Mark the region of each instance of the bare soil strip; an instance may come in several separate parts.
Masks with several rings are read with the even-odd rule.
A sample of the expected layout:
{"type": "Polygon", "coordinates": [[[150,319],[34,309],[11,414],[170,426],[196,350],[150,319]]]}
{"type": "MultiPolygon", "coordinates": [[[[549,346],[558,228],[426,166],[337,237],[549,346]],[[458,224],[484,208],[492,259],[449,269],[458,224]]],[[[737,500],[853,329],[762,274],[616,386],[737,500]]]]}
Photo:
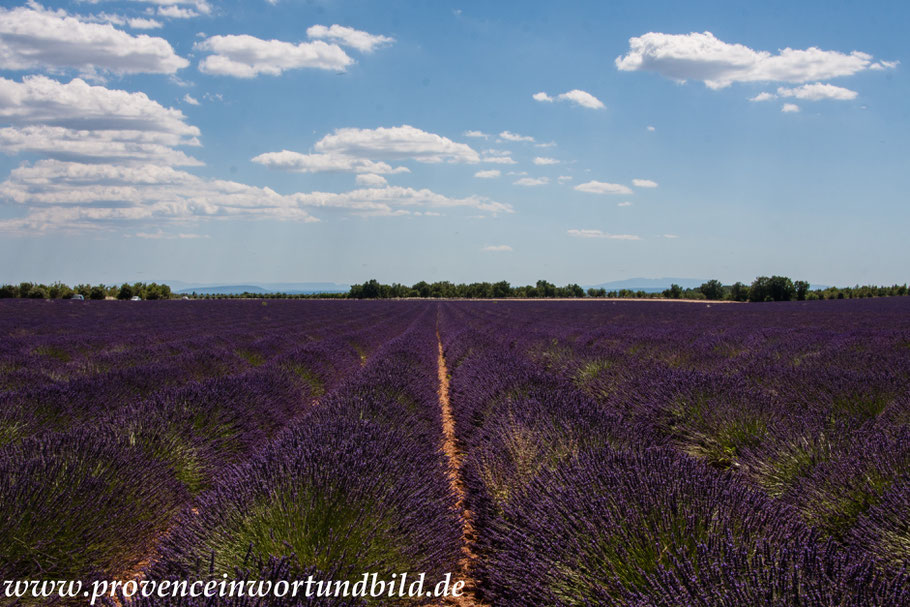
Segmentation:
{"type": "Polygon", "coordinates": [[[465,508],[466,490],[461,473],[463,455],[458,447],[455,431],[455,422],[449,398],[449,379],[440,336],[437,326],[438,357],[439,399],[441,408],[442,426],[444,438],[442,448],[448,462],[448,475],[452,491],[455,496],[455,506],[462,518],[462,557],[459,561],[459,571],[454,573],[457,580],[466,582],[462,597],[452,597],[445,600],[441,605],[463,607],[482,607],[486,604],[476,599],[476,582],[472,576],[473,563],[477,560],[472,548],[475,531],[473,525],[473,513],[465,508]]]}

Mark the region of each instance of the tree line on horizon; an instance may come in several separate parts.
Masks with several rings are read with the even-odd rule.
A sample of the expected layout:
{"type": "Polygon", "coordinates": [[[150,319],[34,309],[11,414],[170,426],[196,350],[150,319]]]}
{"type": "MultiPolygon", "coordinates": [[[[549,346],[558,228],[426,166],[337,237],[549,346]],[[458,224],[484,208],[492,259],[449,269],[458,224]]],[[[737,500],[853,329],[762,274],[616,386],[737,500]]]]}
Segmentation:
{"type": "Polygon", "coordinates": [[[56,282],[50,285],[28,282],[0,285],[0,298],[55,299],[69,299],[77,295],[94,300],[114,299],[127,300],[135,296],[149,300],[188,297],[194,299],[221,299],[244,298],[267,299],[281,298],[300,299],[324,298],[341,299],[389,299],[418,298],[473,299],[628,298],[755,302],[824,300],[896,296],[910,295],[909,285],[836,287],[812,290],[808,282],[781,276],[759,276],[749,285],[739,282],[727,285],[718,280],[710,280],[694,288],[684,288],[677,284],[659,292],[647,292],[642,290],[591,288],[586,290],[574,283],[562,286],[540,279],[535,285],[513,286],[507,281],[463,283],[421,281],[410,286],[398,283],[384,284],[372,279],[361,284],[352,285],[348,293],[294,294],[277,293],[261,294],[246,293],[236,294],[174,294],[169,285],[154,283],[124,283],[120,286],[79,284],[72,287],[56,282]]]}

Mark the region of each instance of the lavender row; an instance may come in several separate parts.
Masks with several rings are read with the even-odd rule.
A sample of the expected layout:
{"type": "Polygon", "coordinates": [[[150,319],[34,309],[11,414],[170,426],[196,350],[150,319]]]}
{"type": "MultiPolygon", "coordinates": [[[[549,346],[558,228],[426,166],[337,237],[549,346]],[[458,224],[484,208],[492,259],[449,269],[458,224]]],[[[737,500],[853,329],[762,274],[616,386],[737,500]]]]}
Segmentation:
{"type": "MultiPolygon", "coordinates": [[[[787,561],[778,555],[788,544],[771,540],[750,546],[736,568],[716,548],[706,552],[708,560],[683,562],[706,575],[691,576],[689,596],[677,588],[685,579],[659,570],[665,585],[658,592],[654,576],[631,588],[613,585],[606,595],[575,589],[585,599],[601,605],[612,595],[619,605],[651,601],[661,604],[731,604],[757,602],[761,589],[786,588],[790,573],[808,570],[816,578],[814,594],[801,595],[803,584],[764,597],[771,604],[831,604],[838,597],[847,604],[889,604],[889,600],[907,600],[894,594],[906,556],[906,529],[901,523],[908,508],[904,502],[896,514],[874,504],[897,504],[907,477],[907,444],[899,428],[906,423],[906,401],[895,395],[878,407],[785,406],[755,380],[763,375],[737,374],[737,365],[703,365],[706,352],[687,353],[678,333],[695,342],[698,338],[686,328],[660,330],[660,305],[650,304],[655,319],[632,304],[620,312],[611,303],[585,306],[586,314],[600,313],[605,327],[576,326],[578,304],[537,305],[538,310],[517,310],[519,305],[451,304],[447,353],[454,360],[453,399],[464,444],[471,497],[478,514],[482,577],[492,598],[523,605],[540,587],[514,595],[533,571],[559,571],[552,583],[572,583],[573,567],[562,561],[571,555],[522,535],[533,517],[560,516],[551,506],[539,506],[553,488],[542,480],[572,467],[576,458],[606,458],[616,450],[634,453],[644,447],[671,448],[683,462],[692,457],[734,474],[702,467],[703,480],[722,482],[754,496],[755,509],[737,514],[747,519],[777,508],[777,516],[767,527],[769,533],[801,516],[817,529],[800,522],[800,537],[807,537],[802,550],[812,557],[806,562],[787,561]],[[847,434],[857,445],[852,451],[817,458],[831,463],[812,472],[818,462],[796,455],[792,471],[776,494],[786,493],[786,499],[759,503],[761,449],[785,441],[797,429],[818,428],[818,420],[828,424],[829,435],[847,434]],[[755,584],[741,594],[730,594],[734,578],[708,577],[708,562],[721,563],[716,570],[754,576],[755,584]],[[834,594],[825,594],[824,573],[835,568],[843,581],[834,594]],[[749,565],[757,552],[772,558],[764,566],[749,565]],[[866,579],[873,594],[862,594],[861,587],[847,580],[866,579]],[[624,318],[621,329],[606,323],[614,317],[624,318]],[[796,564],[773,570],[768,563],[796,564]],[[610,447],[594,452],[598,439],[610,447]],[[543,565],[534,559],[558,555],[543,565]],[[859,569],[836,564],[855,561],[859,569]],[[845,545],[824,537],[844,538],[845,545]],[[786,491],[796,483],[801,490],[786,491]]],[[[856,369],[881,393],[899,395],[905,361],[894,360],[896,373],[883,373],[880,367],[856,369]]],[[[609,578],[602,556],[581,550],[578,567],[609,578]]],[[[592,483],[575,470],[571,483],[579,504],[591,498],[592,483]]],[[[763,327],[745,326],[736,339],[761,343],[770,340],[763,327]]],[[[889,330],[879,329],[879,344],[899,349],[905,334],[889,330]]],[[[740,353],[725,338],[708,345],[709,352],[740,353]]],[[[550,542],[562,543],[582,532],[553,531],[550,542]]],[[[853,340],[828,327],[833,342],[853,340]]],[[[860,357],[851,354],[835,362],[846,367],[860,357]]],[[[581,604],[568,593],[554,604],[581,604]]],[[[770,335],[779,341],[787,332],[779,328],[770,335]]],[[[648,510],[659,514],[661,495],[648,510]]],[[[729,525],[736,530],[744,523],[731,517],[729,525]]],[[[690,322],[703,311],[691,309],[690,322]]]]}
{"type": "Polygon", "coordinates": [[[282,578],[358,579],[366,572],[377,572],[381,577],[404,572],[426,572],[429,580],[456,570],[460,552],[460,524],[440,447],[442,439],[435,359],[434,306],[424,305],[410,308],[416,316],[410,330],[382,346],[359,372],[321,398],[319,405],[306,412],[250,460],[225,469],[212,489],[202,494],[181,517],[160,548],[160,557],[147,573],[152,578],[235,575],[275,576],[268,571],[277,558],[283,563],[282,578]]]}

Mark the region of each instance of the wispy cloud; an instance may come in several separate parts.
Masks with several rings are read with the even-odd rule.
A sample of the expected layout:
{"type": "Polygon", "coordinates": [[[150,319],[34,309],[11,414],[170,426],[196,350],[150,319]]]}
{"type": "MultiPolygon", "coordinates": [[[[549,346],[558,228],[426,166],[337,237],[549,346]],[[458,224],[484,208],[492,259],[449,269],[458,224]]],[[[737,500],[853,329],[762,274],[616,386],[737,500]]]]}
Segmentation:
{"type": "Polygon", "coordinates": [[[499,133],[499,138],[502,140],[512,142],[533,142],[536,140],[531,136],[526,136],[511,132],[506,130],[499,133]]]}
{"type": "Polygon", "coordinates": [[[644,188],[658,188],[658,183],[652,180],[646,179],[633,179],[632,182],[635,187],[644,188]]]}
{"type": "Polygon", "coordinates": [[[390,45],[395,42],[395,38],[372,34],[352,28],[335,24],[329,27],[322,25],[315,25],[307,28],[307,36],[312,39],[322,39],[353,48],[364,53],[371,53],[378,48],[390,45]]]}
{"type": "Polygon", "coordinates": [[[545,177],[534,178],[530,177],[523,177],[512,183],[515,185],[529,187],[533,187],[538,186],[545,185],[549,183],[549,178],[545,177]]]}
{"type": "Polygon", "coordinates": [[[568,101],[578,106],[590,109],[603,109],[605,106],[599,99],[587,92],[579,89],[574,89],[565,93],[559,94],[554,97],[544,92],[539,92],[532,95],[533,99],[539,102],[546,102],[551,103],[557,101],[568,101]]]}
{"type": "Polygon", "coordinates": [[[640,236],[631,234],[615,234],[604,232],[598,229],[570,229],[566,232],[571,236],[581,238],[605,239],[633,241],[641,240],[640,236]]]}
{"type": "Polygon", "coordinates": [[[488,245],[484,246],[482,250],[486,252],[509,252],[514,251],[512,247],[508,245],[488,245]]]}
{"type": "Polygon", "coordinates": [[[474,175],[474,177],[484,179],[488,179],[497,178],[501,176],[501,171],[496,169],[492,169],[490,170],[485,170],[477,171],[474,175]]]}
{"type": "Polygon", "coordinates": [[[618,194],[629,195],[634,193],[629,187],[624,185],[593,180],[582,184],[577,185],[573,188],[578,191],[597,194],[618,194]]]}

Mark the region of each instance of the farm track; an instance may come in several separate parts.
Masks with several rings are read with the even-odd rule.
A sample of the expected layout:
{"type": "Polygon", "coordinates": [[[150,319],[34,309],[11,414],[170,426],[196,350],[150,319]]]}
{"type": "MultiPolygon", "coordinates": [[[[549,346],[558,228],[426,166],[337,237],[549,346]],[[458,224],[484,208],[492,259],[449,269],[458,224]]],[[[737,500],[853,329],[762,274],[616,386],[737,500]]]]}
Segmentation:
{"type": "Polygon", "coordinates": [[[472,546],[476,537],[473,521],[473,513],[465,507],[466,488],[461,473],[463,456],[456,437],[455,422],[449,396],[449,377],[437,321],[438,365],[439,386],[438,391],[441,410],[443,437],[444,437],[442,449],[448,463],[448,475],[452,491],[455,496],[455,506],[462,519],[462,557],[459,562],[458,580],[466,582],[462,596],[448,598],[440,605],[463,607],[482,607],[486,604],[476,599],[476,583],[471,572],[476,559],[472,546]]]}

